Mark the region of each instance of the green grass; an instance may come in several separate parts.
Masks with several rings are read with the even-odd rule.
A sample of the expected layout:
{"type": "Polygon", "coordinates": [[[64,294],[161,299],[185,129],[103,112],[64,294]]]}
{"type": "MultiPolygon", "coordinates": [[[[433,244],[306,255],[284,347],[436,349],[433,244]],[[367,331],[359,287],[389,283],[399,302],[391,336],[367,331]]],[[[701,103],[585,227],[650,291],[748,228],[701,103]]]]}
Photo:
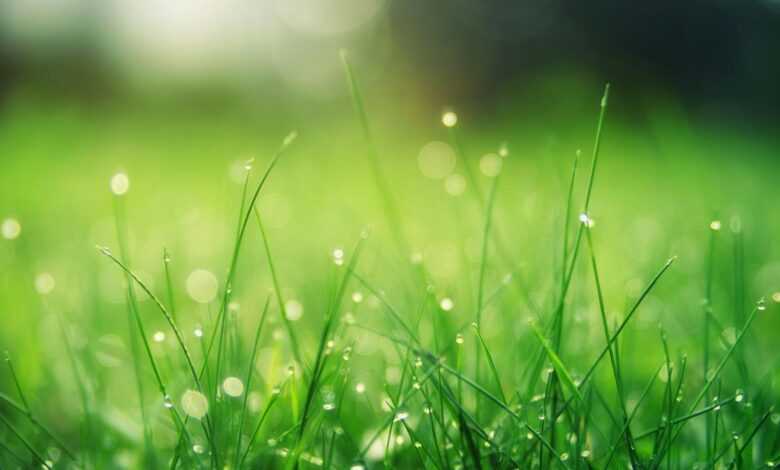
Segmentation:
{"type": "MultiPolygon", "coordinates": [[[[575,116],[570,145],[545,147],[528,136],[545,128],[510,132],[511,125],[476,128],[463,115],[456,126],[400,136],[413,141],[448,140],[467,188],[459,197],[444,193],[441,181],[421,180],[413,164],[399,164],[396,156],[417,145],[382,136],[383,121],[344,52],[342,57],[355,116],[344,115],[318,138],[308,123],[278,144],[254,141],[251,132],[212,129],[196,121],[170,124],[178,144],[174,165],[141,154],[130,168],[131,190],[114,196],[105,188],[72,189],[72,201],[82,201],[69,224],[63,222],[61,198],[42,197],[26,186],[13,189],[22,163],[7,166],[9,201],[17,201],[23,236],[2,242],[3,342],[8,348],[7,373],[0,376],[0,468],[628,468],[765,468],[780,460],[780,416],[777,412],[776,292],[780,290],[780,249],[773,244],[779,230],[774,179],[765,176],[778,165],[759,156],[777,149],[720,135],[722,153],[682,159],[645,158],[658,153],[678,156],[703,143],[680,130],[684,122],[667,108],[643,135],[608,108],[620,98],[579,89],[593,98],[590,108],[575,116]],[[210,142],[219,142],[214,155],[235,140],[270,151],[260,174],[240,164],[236,185],[215,184],[213,161],[190,156],[210,142]],[[499,176],[484,175],[477,153],[496,152],[501,141],[510,142],[499,176]],[[750,148],[756,155],[750,165],[729,160],[728,148],[750,148]],[[55,272],[55,288],[33,290],[38,272],[55,272]],[[190,279],[189,273],[205,265],[219,281],[190,279]],[[181,398],[186,394],[207,400],[206,413],[181,398]],[[593,146],[588,162],[575,148],[593,146]],[[713,224],[713,212],[729,216],[713,224]]],[[[79,119],[55,130],[108,150],[93,131],[103,124],[79,119]]],[[[21,156],[34,150],[20,124],[2,120],[0,138],[14,136],[7,150],[21,156]]],[[[79,177],[54,163],[42,171],[54,188],[79,177]]],[[[33,104],[12,110],[21,120],[46,121],[33,104]]],[[[153,126],[129,120],[128,132],[152,135],[153,126]]]]}

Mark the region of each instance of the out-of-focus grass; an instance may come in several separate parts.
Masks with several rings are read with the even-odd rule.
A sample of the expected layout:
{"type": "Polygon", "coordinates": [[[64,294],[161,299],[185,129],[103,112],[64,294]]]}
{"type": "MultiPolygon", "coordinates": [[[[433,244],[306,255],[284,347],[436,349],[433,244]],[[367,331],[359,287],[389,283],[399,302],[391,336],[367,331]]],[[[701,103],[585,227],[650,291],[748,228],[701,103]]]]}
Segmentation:
{"type": "MultiPolygon", "coordinates": [[[[109,180],[118,170],[129,174],[130,190],[122,199],[126,212],[131,266],[161,299],[167,298],[162,255],[168,249],[177,319],[199,361],[202,350],[191,333],[198,325],[209,328],[220,308],[193,302],[184,285],[190,272],[205,267],[224,283],[235,235],[245,160],[255,158],[254,168],[264,168],[284,135],[297,129],[299,139],[278,165],[258,201],[284,298],[301,302],[304,315],[293,324],[306,358],[312,360],[334,287],[333,249],[350,251],[365,229],[370,233],[356,270],[410,321],[423,312],[419,335],[429,349],[475,319],[485,215],[471,195],[449,196],[442,181],[425,178],[418,168],[418,152],[428,141],[449,141],[437,112],[422,108],[415,113],[366,100],[378,154],[413,253],[399,254],[392,243],[357,122],[345,105],[302,111],[124,102],[87,106],[20,95],[10,99],[0,114],[0,218],[15,217],[23,229],[18,239],[0,241],[0,345],[9,351],[38,415],[82,453],[93,447],[137,460],[141,427],[127,338],[125,291],[121,272],[95,252],[95,244],[117,247],[109,180]],[[56,317],[62,317],[98,414],[111,430],[102,444],[78,442],[82,409],[56,317]],[[40,273],[50,273],[57,284],[49,294],[36,293],[35,282],[40,273]],[[420,253],[428,281],[410,275],[408,258],[420,253]],[[444,312],[435,305],[444,298],[453,299],[452,311],[444,312]],[[429,304],[419,305],[429,282],[429,304]]],[[[668,102],[658,101],[641,112],[642,120],[618,104],[607,119],[590,215],[609,327],[621,318],[652,275],[672,254],[680,257],[619,338],[622,375],[631,405],[664,360],[657,324],[664,324],[673,360],[688,354],[685,398],[693,398],[701,384],[702,305],[712,220],[721,220],[713,251],[711,365],[721,358],[757,299],[780,290],[780,261],[776,139],[732,131],[715,123],[693,123],[668,102]],[[738,235],[744,242],[744,266],[735,265],[734,248],[738,235]],[[734,285],[743,269],[744,293],[734,285]]],[[[526,364],[539,345],[524,320],[538,314],[551,319],[560,278],[561,236],[571,164],[577,149],[583,149],[580,175],[587,175],[598,89],[567,91],[581,98],[568,109],[562,105],[499,109],[488,118],[459,114],[458,131],[468,161],[485,195],[493,179],[479,172],[480,158],[506,144],[491,231],[505,251],[488,242],[484,270],[485,293],[500,292],[484,310],[480,331],[511,400],[526,364]],[[500,287],[511,271],[511,283],[500,287]]],[[[393,343],[355,327],[338,331],[338,349],[351,345],[350,380],[365,383],[370,407],[348,411],[333,423],[359,442],[382,421],[380,392],[388,382],[390,396],[403,367],[393,343]]],[[[566,330],[559,355],[577,380],[605,343],[585,243],[566,304],[566,330]]],[[[749,363],[749,383],[730,362],[722,385],[723,397],[744,388],[757,405],[775,402],[777,306],[770,305],[758,318],[738,356],[749,363]]],[[[247,231],[232,294],[237,306],[236,349],[251,344],[259,313],[273,287],[261,239],[253,220],[247,231]]],[[[284,379],[291,355],[274,301],[258,355],[258,386],[264,402],[271,387],[284,379]]],[[[138,295],[147,333],[167,331],[168,340],[152,346],[177,401],[185,384],[172,334],[151,302],[138,295]]],[[[387,334],[396,332],[368,288],[352,280],[339,312],[387,334]],[[352,301],[353,291],[366,300],[352,301]]],[[[664,404],[657,389],[635,421],[651,428],[664,404]]],[[[144,376],[150,419],[165,421],[151,377],[144,376]]],[[[766,459],[778,452],[776,423],[770,424],[757,454],[766,459]]],[[[747,410],[740,408],[722,433],[745,433],[747,410]]],[[[596,376],[603,394],[613,395],[611,374],[604,363],[596,376]]],[[[572,227],[576,227],[585,181],[581,176],[576,187],[572,227]]],[[[278,415],[265,432],[265,440],[287,429],[278,415]]],[[[0,388],[13,396],[13,382],[4,373],[0,388]]],[[[470,376],[474,359],[466,356],[461,365],[470,376]]],[[[484,363],[480,383],[492,384],[484,363]]],[[[174,447],[167,429],[161,447],[174,447]]],[[[594,437],[599,453],[608,444],[594,437]]],[[[466,329],[466,343],[479,340],[466,329]]],[[[243,378],[244,367],[229,372],[243,378]]],[[[619,85],[611,100],[620,102],[619,85]]]]}

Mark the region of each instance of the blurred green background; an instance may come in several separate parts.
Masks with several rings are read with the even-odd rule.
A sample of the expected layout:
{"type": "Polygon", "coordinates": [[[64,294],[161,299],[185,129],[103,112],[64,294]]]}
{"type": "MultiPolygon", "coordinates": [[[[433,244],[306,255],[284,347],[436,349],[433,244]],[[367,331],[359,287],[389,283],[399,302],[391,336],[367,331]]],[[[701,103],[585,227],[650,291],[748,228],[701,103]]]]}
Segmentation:
{"type": "MultiPolygon", "coordinates": [[[[603,83],[613,83],[591,213],[610,314],[620,312],[669,255],[680,258],[629,335],[625,353],[637,367],[628,374],[638,382],[661,361],[656,324],[664,322],[677,349],[696,356],[711,221],[723,222],[716,246],[715,311],[728,329],[759,298],[780,291],[780,196],[777,121],[780,105],[776,51],[780,43],[780,11],[776,3],[660,2],[630,8],[615,1],[572,7],[564,3],[323,1],[311,0],[249,2],[173,1],[169,2],[6,0],[0,8],[0,219],[19,221],[20,234],[0,239],[0,348],[9,350],[30,388],[55,394],[68,379],[55,315],[63,315],[83,344],[97,350],[95,369],[121,367],[127,353],[109,335],[126,335],[123,277],[94,248],[96,244],[117,247],[109,179],[118,171],[128,174],[131,188],[125,198],[133,266],[161,292],[163,288],[162,248],[170,250],[180,315],[189,330],[209,317],[209,309],[186,296],[185,281],[193,270],[205,267],[223,283],[237,215],[246,159],[262,170],[286,134],[295,129],[298,140],[276,169],[259,202],[286,292],[305,306],[297,328],[314,342],[333,248],[350,249],[366,227],[371,233],[360,271],[401,303],[406,283],[396,273],[406,262],[392,247],[358,123],[353,114],[338,52],[346,47],[360,79],[381,162],[399,206],[404,232],[432,275],[437,296],[453,298],[459,324],[471,319],[483,221],[473,198],[456,192],[464,161],[451,168],[454,154],[440,113],[455,109],[466,158],[485,192],[497,160],[501,168],[494,229],[507,249],[488,261],[488,283],[495,286],[510,271],[544,310],[553,300],[567,185],[576,149],[583,149],[580,171],[587,169],[603,83]],[[744,279],[735,279],[734,242],[744,236],[744,279]],[[734,298],[736,282],[745,284],[745,298],[734,298]],[[495,156],[503,144],[508,156],[495,156]]],[[[235,295],[245,311],[256,312],[271,286],[259,238],[253,230],[248,239],[235,295]]],[[[760,319],[750,349],[758,375],[775,379],[777,318],[774,309],[760,319]]],[[[519,331],[530,311],[519,289],[509,289],[493,313],[486,338],[519,331]]],[[[577,318],[587,316],[592,289],[585,283],[572,292],[577,318]]],[[[581,320],[584,343],[570,345],[573,353],[601,340],[596,323],[581,320]]],[[[0,374],[0,387],[7,391],[10,379],[0,374]]],[[[498,348],[498,363],[512,363],[498,348]]],[[[380,321],[366,313],[365,324],[380,321]]]]}

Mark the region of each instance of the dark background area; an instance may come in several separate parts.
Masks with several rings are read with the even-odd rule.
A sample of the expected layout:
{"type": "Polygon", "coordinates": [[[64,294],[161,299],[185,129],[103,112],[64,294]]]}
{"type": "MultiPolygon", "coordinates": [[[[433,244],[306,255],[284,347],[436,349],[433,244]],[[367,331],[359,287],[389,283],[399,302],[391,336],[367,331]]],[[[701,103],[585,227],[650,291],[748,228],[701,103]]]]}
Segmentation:
{"type": "MultiPolygon", "coordinates": [[[[398,0],[385,3],[383,13],[357,31],[326,37],[311,35],[300,38],[300,49],[328,43],[335,49],[346,43],[372,56],[377,49],[388,50],[386,67],[405,70],[434,102],[460,102],[476,109],[502,100],[507,89],[552,73],[563,75],[587,74],[599,82],[608,81],[619,84],[624,104],[650,90],[661,90],[676,97],[682,106],[694,113],[715,113],[738,122],[763,122],[771,126],[780,115],[780,64],[777,59],[780,42],[780,1],[671,1],[635,2],[610,0],[594,2],[550,1],[541,2],[448,0],[398,0]]],[[[0,91],[4,96],[17,87],[40,83],[46,91],[83,97],[110,96],[122,91],[109,60],[104,59],[97,34],[103,27],[99,15],[85,15],[80,29],[67,33],[67,41],[58,42],[56,33],[40,48],[21,47],[4,34],[0,55],[0,91]]]]}

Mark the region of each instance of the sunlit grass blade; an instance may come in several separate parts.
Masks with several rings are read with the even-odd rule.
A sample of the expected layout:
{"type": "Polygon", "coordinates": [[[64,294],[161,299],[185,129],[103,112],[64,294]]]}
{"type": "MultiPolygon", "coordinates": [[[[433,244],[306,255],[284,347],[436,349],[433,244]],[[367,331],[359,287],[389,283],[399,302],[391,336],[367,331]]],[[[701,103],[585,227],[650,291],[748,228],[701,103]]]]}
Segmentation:
{"type": "Polygon", "coordinates": [[[535,335],[542,345],[546,353],[558,376],[566,386],[571,394],[581,401],[584,400],[577,386],[574,382],[570,374],[558,355],[555,352],[549,341],[534,322],[529,322],[529,325],[535,335]]]}

